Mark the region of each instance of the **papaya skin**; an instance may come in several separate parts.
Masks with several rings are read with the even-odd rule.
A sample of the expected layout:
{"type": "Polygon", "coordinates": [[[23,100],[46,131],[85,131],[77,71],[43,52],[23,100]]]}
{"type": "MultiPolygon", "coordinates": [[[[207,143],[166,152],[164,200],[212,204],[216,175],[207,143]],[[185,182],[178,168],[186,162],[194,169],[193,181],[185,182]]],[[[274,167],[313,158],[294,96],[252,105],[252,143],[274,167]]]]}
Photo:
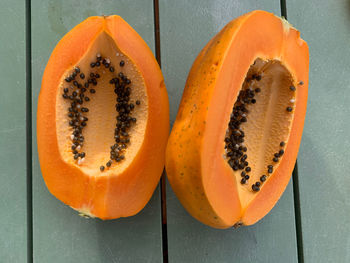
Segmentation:
{"type": "Polygon", "coordinates": [[[137,214],[147,203],[153,194],[164,168],[166,143],[169,135],[169,106],[167,93],[162,74],[158,64],[148,46],[132,27],[125,22],[120,16],[90,17],[75,27],[62,38],[53,51],[44,72],[39,98],[37,112],[37,139],[39,159],[43,177],[51,194],[83,215],[105,219],[112,219],[131,216],[137,214]],[[138,69],[144,80],[147,92],[148,106],[147,124],[142,144],[129,166],[120,173],[111,172],[100,175],[86,173],[76,165],[66,162],[60,154],[56,130],[56,118],[57,90],[66,71],[76,65],[88,50],[94,40],[101,33],[108,34],[122,53],[128,57],[138,69]]]}
{"type": "Polygon", "coordinates": [[[298,31],[285,21],[267,12],[258,10],[246,14],[228,23],[202,50],[193,64],[188,77],[179,109],[168,143],[166,151],[166,168],[168,179],[173,190],[187,211],[195,218],[205,224],[215,228],[226,228],[234,226],[254,224],[268,213],[279,199],[289,182],[296,159],[301,139],[306,110],[309,64],[309,55],[307,43],[301,39],[298,31]],[[224,139],[233,105],[244,82],[249,68],[257,58],[268,60],[278,60],[286,67],[295,80],[304,82],[296,92],[294,114],[284,155],[278,166],[270,176],[261,189],[247,205],[242,205],[237,182],[231,168],[223,157],[224,139]]]}

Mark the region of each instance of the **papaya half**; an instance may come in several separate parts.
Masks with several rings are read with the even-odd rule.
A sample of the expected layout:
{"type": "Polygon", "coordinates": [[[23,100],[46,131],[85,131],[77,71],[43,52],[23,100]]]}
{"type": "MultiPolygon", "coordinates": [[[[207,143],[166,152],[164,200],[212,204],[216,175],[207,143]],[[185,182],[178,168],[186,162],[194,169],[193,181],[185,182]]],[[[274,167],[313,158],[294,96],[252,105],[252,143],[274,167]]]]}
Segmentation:
{"type": "Polygon", "coordinates": [[[291,176],[301,139],[306,109],[308,89],[309,55],[307,43],[300,38],[300,33],[285,20],[267,12],[258,10],[246,14],[230,22],[215,36],[208,43],[199,54],[190,70],[176,119],[167,145],[166,156],[166,168],[168,179],[172,188],[183,205],[191,215],[203,223],[216,228],[227,228],[232,226],[249,225],[253,224],[262,218],[273,208],[285,189],[291,176]]]}
{"type": "Polygon", "coordinates": [[[62,38],[53,51],[44,71],[37,109],[37,139],[39,159],[43,177],[50,192],[60,200],[86,216],[108,219],[131,216],[139,212],[150,199],[160,178],[165,163],[165,152],[169,131],[169,106],[166,88],[160,68],[150,49],[137,32],[120,17],[115,16],[90,17],[75,27],[62,38]]]}

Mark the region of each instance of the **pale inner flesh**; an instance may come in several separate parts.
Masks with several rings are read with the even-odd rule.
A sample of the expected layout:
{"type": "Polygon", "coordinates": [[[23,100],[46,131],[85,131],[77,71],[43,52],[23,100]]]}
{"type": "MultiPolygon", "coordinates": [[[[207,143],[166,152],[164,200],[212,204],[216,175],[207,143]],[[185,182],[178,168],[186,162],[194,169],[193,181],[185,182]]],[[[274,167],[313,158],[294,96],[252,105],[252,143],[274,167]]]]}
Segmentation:
{"type": "Polygon", "coordinates": [[[101,32],[91,45],[88,51],[77,64],[68,69],[62,78],[62,81],[57,91],[56,118],[56,127],[58,144],[60,153],[64,161],[80,168],[87,174],[94,175],[107,175],[111,173],[116,174],[121,173],[124,169],[130,165],[141,146],[144,138],[148,116],[148,103],[146,87],[142,75],[133,62],[124,54],[119,49],[111,37],[106,32],[101,32]],[[85,74],[85,79],[81,79],[78,74],[76,78],[83,86],[91,72],[100,75],[96,86],[92,86],[97,93],[91,94],[88,88],[85,94],[91,99],[87,103],[85,100],[81,107],[85,107],[90,110],[84,114],[88,119],[87,123],[82,132],[84,140],[81,150],[85,152],[84,160],[79,162],[73,158],[71,137],[72,133],[72,129],[69,125],[68,110],[71,101],[62,97],[64,87],[70,89],[73,84],[67,83],[64,79],[73,71],[76,66],[85,74]],[[106,163],[110,160],[110,156],[111,146],[115,144],[114,131],[116,127],[117,119],[116,103],[117,96],[114,91],[114,85],[109,83],[111,79],[121,72],[131,80],[130,89],[131,87],[130,102],[135,103],[139,99],[140,105],[136,106],[130,115],[138,120],[128,128],[130,142],[124,152],[125,157],[122,161],[118,162],[113,161],[110,167],[106,167],[106,163]],[[110,59],[110,65],[114,67],[115,71],[111,72],[103,66],[91,68],[90,63],[96,61],[96,54],[101,54],[101,56],[110,59]],[[105,166],[105,170],[101,173],[100,169],[101,165],[105,166]],[[124,66],[120,66],[120,61],[124,61],[124,66]]]}
{"type": "MultiPolygon", "coordinates": [[[[244,134],[244,141],[241,145],[245,146],[248,150],[243,153],[247,155],[247,161],[251,171],[247,172],[245,167],[236,171],[232,170],[236,179],[242,206],[245,208],[258,192],[263,190],[265,184],[276,170],[284,155],[280,155],[277,162],[273,162],[274,154],[286,148],[279,145],[283,142],[287,144],[292,123],[297,89],[297,85],[293,80],[292,76],[289,72],[286,67],[276,60],[266,61],[258,58],[248,71],[246,79],[242,86],[242,90],[250,89],[254,91],[258,88],[259,92],[255,92],[254,100],[256,100],[254,104],[250,103],[246,105],[247,112],[246,115],[247,122],[241,123],[240,127],[244,134]],[[249,179],[242,183],[242,171],[249,175],[249,179]],[[257,182],[260,183],[259,190],[253,190],[251,186],[257,182]],[[273,173],[268,173],[268,165],[273,165],[273,173]],[[259,80],[252,78],[252,74],[259,76],[259,80]],[[266,179],[263,183],[260,178],[265,175],[266,179]],[[290,107],[293,109],[288,111],[286,107],[290,107]]],[[[226,161],[230,160],[226,157],[226,161]]]]}

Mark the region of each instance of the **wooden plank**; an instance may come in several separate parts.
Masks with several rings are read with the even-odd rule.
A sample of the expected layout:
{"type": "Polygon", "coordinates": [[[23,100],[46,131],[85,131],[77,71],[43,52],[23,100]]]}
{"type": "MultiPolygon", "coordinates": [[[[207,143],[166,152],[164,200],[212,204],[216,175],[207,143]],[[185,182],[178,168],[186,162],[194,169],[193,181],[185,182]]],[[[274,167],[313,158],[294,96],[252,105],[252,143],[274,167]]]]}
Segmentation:
{"type": "Polygon", "coordinates": [[[26,175],[26,77],[25,73],[26,69],[25,46],[25,1],[17,1],[5,0],[1,3],[0,16],[0,35],[2,35],[0,49],[0,77],[1,81],[0,90],[1,94],[0,99],[0,173],[1,180],[0,189],[0,209],[1,213],[0,222],[1,227],[0,234],[0,253],[2,262],[27,262],[27,220],[26,216],[27,212],[26,175]]]}
{"type": "Polygon", "coordinates": [[[349,82],[350,66],[350,14],[349,16],[350,2],[346,0],[329,1],[325,0],[316,1],[288,0],[287,4],[288,20],[301,31],[301,35],[308,43],[310,50],[310,79],[308,108],[298,164],[299,168],[299,180],[301,220],[305,262],[350,262],[350,194],[349,190],[350,178],[347,173],[350,169],[350,139],[349,135],[350,125],[349,121],[350,111],[349,105],[350,97],[350,86],[349,82]]]}
{"type": "MultiPolygon", "coordinates": [[[[33,224],[34,238],[34,262],[41,262],[146,262],[162,262],[161,239],[161,220],[159,191],[157,190],[150,202],[142,212],[131,218],[103,222],[99,220],[80,218],[77,213],[57,200],[48,192],[41,175],[37,155],[35,132],[35,124],[33,130],[33,206],[34,220],[33,224]]],[[[47,1],[32,1],[32,34],[33,66],[33,122],[36,122],[36,106],[43,71],[52,50],[60,38],[74,26],[89,16],[97,15],[120,14],[143,38],[154,51],[154,36],[153,5],[152,1],[118,1],[114,0],[106,1],[47,1]]]]}
{"type": "MultiPolygon", "coordinates": [[[[241,228],[237,230],[218,230],[207,227],[190,217],[181,205],[168,185],[167,211],[169,258],[169,262],[297,262],[296,236],[292,187],[291,182],[284,195],[270,214],[254,226],[241,228]]],[[[188,72],[196,56],[213,35],[217,33],[224,25],[237,16],[254,9],[262,9],[280,14],[279,1],[241,1],[237,0],[231,1],[226,0],[214,1],[189,1],[182,0],[176,1],[160,0],[160,19],[162,64],[170,99],[171,120],[174,121],[188,72]]]]}

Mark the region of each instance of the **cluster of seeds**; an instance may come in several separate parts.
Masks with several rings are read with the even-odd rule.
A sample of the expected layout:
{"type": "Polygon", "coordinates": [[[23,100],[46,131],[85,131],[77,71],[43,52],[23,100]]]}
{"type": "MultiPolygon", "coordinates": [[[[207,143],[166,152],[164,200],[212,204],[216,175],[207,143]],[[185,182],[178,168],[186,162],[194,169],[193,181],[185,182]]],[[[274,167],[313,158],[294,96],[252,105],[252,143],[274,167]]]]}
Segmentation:
{"type": "MultiPolygon", "coordinates": [[[[116,127],[114,133],[115,144],[110,147],[110,160],[106,163],[106,167],[111,167],[113,160],[117,162],[123,161],[125,157],[124,154],[125,150],[130,142],[129,134],[128,131],[132,124],[132,123],[136,123],[137,119],[131,116],[131,114],[134,109],[136,104],[137,106],[140,105],[140,101],[136,100],[135,104],[130,101],[131,89],[129,85],[131,84],[131,80],[126,77],[121,71],[117,76],[111,79],[110,82],[114,87],[114,93],[117,95],[115,108],[117,112],[117,120],[116,127]]],[[[125,63],[122,59],[119,66],[123,67],[125,63]]],[[[101,166],[100,170],[104,172],[105,166],[101,166]]]]}
{"type": "MultiPolygon", "coordinates": [[[[242,170],[241,173],[241,184],[246,184],[250,178],[251,168],[247,160],[247,148],[244,144],[244,140],[245,134],[241,127],[241,124],[247,122],[248,106],[257,102],[255,96],[262,90],[258,87],[252,88],[253,85],[246,85],[240,92],[231,114],[228,126],[228,132],[225,138],[225,146],[228,163],[234,171],[242,170]]],[[[267,175],[264,174],[260,176],[259,181],[255,182],[251,187],[254,192],[258,192],[261,186],[267,179],[268,175],[273,173],[273,165],[269,164],[267,167],[267,175]]],[[[272,162],[277,163],[284,153],[284,149],[281,149],[275,153],[272,162]]],[[[247,78],[246,82],[256,81],[260,81],[262,78],[260,74],[252,74],[251,78],[247,78]]],[[[289,106],[286,109],[288,113],[293,111],[293,107],[289,106]]],[[[290,86],[290,90],[294,92],[297,90],[294,86],[290,86]]],[[[282,141],[279,146],[283,148],[286,142],[282,141]]],[[[294,104],[295,100],[294,98],[289,101],[294,104]]],[[[297,84],[303,85],[302,81],[297,84]]]]}
{"type": "MultiPolygon", "coordinates": [[[[225,139],[225,147],[227,150],[226,156],[227,156],[229,164],[234,171],[242,170],[241,175],[241,183],[246,184],[250,177],[249,174],[251,172],[251,168],[247,160],[247,148],[244,144],[244,140],[245,134],[241,128],[241,124],[247,122],[247,116],[248,112],[247,105],[256,103],[255,95],[262,90],[258,87],[254,89],[250,87],[240,91],[238,98],[234,106],[230,117],[230,121],[228,125],[229,131],[225,139]]],[[[253,80],[260,81],[262,76],[253,74],[251,78],[253,80]]]]}
{"type": "Polygon", "coordinates": [[[69,85],[69,87],[64,87],[62,97],[70,101],[70,107],[68,107],[69,126],[72,128],[72,133],[70,137],[72,141],[71,150],[72,150],[73,158],[80,164],[84,161],[86,153],[82,151],[82,149],[84,142],[84,137],[82,133],[84,128],[87,125],[88,119],[85,115],[90,110],[86,107],[83,107],[83,104],[87,103],[91,100],[87,94],[88,90],[90,94],[94,94],[96,92],[94,88],[97,84],[97,80],[100,76],[97,74],[90,73],[90,77],[86,78],[85,74],[81,72],[79,67],[75,67],[73,71],[65,80],[69,85]]]}
{"type": "MultiPolygon", "coordinates": [[[[64,79],[70,87],[63,87],[63,98],[70,101],[70,106],[68,109],[69,125],[72,129],[72,133],[70,137],[72,141],[71,148],[74,160],[80,165],[85,160],[86,153],[82,151],[84,141],[83,130],[89,119],[85,116],[89,111],[88,107],[83,107],[83,104],[87,103],[91,100],[87,93],[92,95],[96,93],[96,87],[101,76],[95,72],[90,72],[87,76],[81,71],[79,67],[75,67],[70,75],[64,79]]],[[[106,164],[107,168],[111,166],[113,161],[119,162],[125,159],[124,152],[130,142],[128,131],[132,123],[136,123],[136,118],[130,116],[136,105],[140,105],[140,101],[136,100],[135,104],[130,101],[131,87],[130,89],[131,80],[121,72],[115,75],[115,68],[112,66],[109,58],[103,58],[100,54],[96,54],[96,60],[90,63],[91,70],[103,67],[109,70],[113,75],[109,83],[114,86],[114,91],[117,96],[116,100],[117,122],[115,130],[115,144],[111,146],[110,159],[106,164]]],[[[125,61],[121,60],[119,64],[121,68],[125,65],[125,61]]],[[[99,170],[104,171],[105,166],[101,165],[99,170]]]]}

